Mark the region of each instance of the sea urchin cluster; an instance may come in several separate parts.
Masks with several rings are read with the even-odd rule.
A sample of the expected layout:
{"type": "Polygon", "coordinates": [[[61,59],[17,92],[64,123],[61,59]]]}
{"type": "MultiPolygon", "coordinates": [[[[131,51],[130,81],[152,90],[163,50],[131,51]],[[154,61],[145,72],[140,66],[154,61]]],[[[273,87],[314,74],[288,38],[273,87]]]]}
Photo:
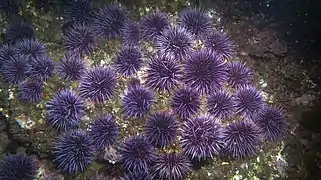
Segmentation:
{"type": "MultiPolygon", "coordinates": [[[[58,53],[50,49],[52,43],[42,42],[35,37],[35,29],[30,25],[21,21],[13,22],[5,32],[5,42],[0,45],[0,58],[1,74],[10,91],[10,100],[15,101],[16,89],[21,104],[30,103],[31,107],[37,110],[44,110],[46,124],[59,136],[52,147],[54,162],[63,173],[74,175],[86,171],[94,171],[96,168],[88,168],[95,161],[104,168],[118,167],[119,179],[157,179],[180,180],[185,178],[192,169],[192,162],[201,162],[223,157],[229,160],[246,158],[255,156],[262,144],[263,140],[272,141],[282,140],[288,133],[285,111],[281,108],[265,103],[260,89],[254,85],[254,74],[245,62],[236,61],[236,46],[226,32],[216,30],[220,27],[214,27],[209,13],[202,9],[190,6],[174,16],[158,11],[149,13],[141,17],[132,16],[123,5],[116,3],[99,6],[88,0],[72,0],[64,12],[65,24],[62,29],[62,42],[65,54],[58,53]],[[115,161],[104,161],[115,155],[115,161]]],[[[0,163],[0,179],[34,179],[37,169],[36,161],[28,156],[8,155],[0,163]]],[[[8,1],[0,1],[0,11],[11,4],[3,4],[8,1]]],[[[20,113],[20,108],[13,116],[20,113]]]]}

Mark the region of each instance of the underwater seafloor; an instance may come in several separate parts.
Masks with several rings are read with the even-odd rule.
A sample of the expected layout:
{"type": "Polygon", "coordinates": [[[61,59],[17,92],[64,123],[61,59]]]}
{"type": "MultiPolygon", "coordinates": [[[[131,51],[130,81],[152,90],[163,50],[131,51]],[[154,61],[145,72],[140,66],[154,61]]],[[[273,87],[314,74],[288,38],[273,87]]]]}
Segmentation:
{"type": "MultiPolygon", "coordinates": [[[[321,136],[320,131],[320,106],[318,100],[320,88],[318,76],[318,63],[301,55],[293,45],[283,36],[284,32],[278,30],[283,27],[277,22],[273,22],[265,12],[255,11],[251,14],[249,10],[257,7],[245,2],[232,0],[228,2],[218,0],[214,2],[199,1],[199,5],[203,7],[212,7],[213,16],[215,27],[224,29],[237,45],[237,54],[234,58],[243,61],[255,71],[255,78],[268,100],[276,104],[280,104],[287,112],[287,119],[291,126],[290,134],[281,142],[264,144],[257,155],[252,158],[225,162],[216,158],[201,168],[189,174],[187,178],[192,180],[233,179],[321,179],[320,164],[321,160],[320,151],[321,136]]],[[[24,153],[36,156],[40,166],[37,179],[94,179],[99,174],[116,174],[121,170],[111,164],[94,163],[84,172],[72,177],[59,172],[54,163],[51,152],[52,144],[57,137],[57,133],[46,124],[44,118],[45,104],[51,97],[55,91],[61,87],[77,86],[54,77],[47,81],[44,99],[36,106],[26,106],[11,96],[16,91],[10,92],[5,83],[1,78],[1,117],[0,154],[11,153],[24,153]],[[7,94],[11,94],[9,99],[7,94]]],[[[45,43],[47,50],[56,62],[64,56],[64,50],[61,41],[61,25],[63,21],[60,17],[64,7],[60,4],[42,8],[36,7],[34,2],[26,1],[20,12],[21,16],[36,27],[36,34],[38,39],[45,43]]],[[[181,10],[196,2],[179,1],[119,1],[127,6],[136,17],[156,8],[174,15],[181,10]]],[[[100,113],[108,112],[112,113],[120,118],[121,103],[115,98],[103,107],[88,107],[83,126],[87,126],[90,119],[100,113]]],[[[96,64],[102,64],[101,60],[108,64],[115,54],[119,42],[105,42],[105,48],[101,48],[92,55],[85,59],[96,64]]],[[[126,120],[121,122],[121,138],[141,132],[143,121],[130,122],[126,120]]],[[[0,28],[3,33],[8,22],[4,16],[0,18],[0,28]]],[[[268,9],[273,8],[271,1],[263,1],[258,5],[268,9]]],[[[167,94],[160,94],[161,98],[166,99],[167,94]]],[[[303,17],[306,12],[300,12],[303,17]]],[[[120,80],[124,85],[126,80],[120,80]]],[[[169,102],[160,102],[164,104],[169,102]]]]}

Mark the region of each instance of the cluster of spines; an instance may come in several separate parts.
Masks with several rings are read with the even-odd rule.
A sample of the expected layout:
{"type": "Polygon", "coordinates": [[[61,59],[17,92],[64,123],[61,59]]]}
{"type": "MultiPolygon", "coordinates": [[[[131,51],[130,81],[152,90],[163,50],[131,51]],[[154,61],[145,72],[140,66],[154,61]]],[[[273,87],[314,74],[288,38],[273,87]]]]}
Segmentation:
{"type": "Polygon", "coordinates": [[[82,76],[85,72],[86,71],[86,67],[84,62],[80,57],[76,56],[67,56],[65,57],[59,61],[59,63],[57,66],[56,71],[59,76],[68,81],[71,81],[80,80],[82,76]]]}
{"type": "Polygon", "coordinates": [[[0,162],[0,179],[7,180],[13,179],[17,179],[32,180],[36,178],[37,173],[39,165],[35,159],[35,158],[21,154],[17,154],[15,155],[10,155],[4,156],[0,162]]]}
{"type": "Polygon", "coordinates": [[[78,89],[79,93],[83,98],[87,98],[97,103],[101,103],[105,102],[110,99],[113,94],[116,87],[116,78],[114,70],[108,67],[94,67],[85,72],[80,81],[80,84],[78,89]]]}
{"type": "Polygon", "coordinates": [[[142,117],[147,114],[150,110],[154,101],[155,96],[153,92],[150,89],[142,87],[141,85],[134,85],[133,87],[129,87],[123,98],[123,107],[124,115],[127,117],[131,117],[138,118],[142,117]]]}
{"type": "Polygon", "coordinates": [[[208,94],[212,93],[216,90],[220,89],[227,80],[228,76],[226,69],[226,64],[220,56],[216,53],[211,51],[205,50],[201,50],[192,53],[187,57],[183,66],[184,71],[182,79],[186,86],[193,88],[201,94],[208,94]]]}
{"type": "Polygon", "coordinates": [[[163,112],[161,113],[152,114],[148,119],[147,124],[146,122],[145,133],[147,138],[154,146],[164,148],[168,146],[174,142],[175,141],[178,134],[179,123],[173,115],[163,112]]]}
{"type": "Polygon", "coordinates": [[[155,162],[156,158],[156,152],[154,148],[153,147],[144,136],[133,136],[135,137],[130,137],[126,139],[122,146],[120,151],[124,165],[128,170],[134,173],[141,172],[148,172],[149,167],[155,162]]]}
{"type": "Polygon", "coordinates": [[[66,133],[59,137],[59,138],[55,143],[52,151],[55,157],[54,162],[57,164],[58,168],[67,173],[74,174],[84,171],[94,160],[94,155],[95,149],[92,140],[89,135],[85,132],[81,130],[75,130],[66,133]]]}
{"type": "Polygon", "coordinates": [[[97,35],[105,38],[108,39],[118,38],[121,34],[124,27],[125,22],[127,14],[126,11],[120,4],[116,3],[112,3],[107,5],[106,5],[98,10],[94,15],[92,24],[95,31],[97,35]]]}
{"type": "Polygon", "coordinates": [[[183,150],[190,158],[199,160],[203,160],[210,159],[216,155],[218,155],[225,145],[223,138],[224,136],[224,130],[222,124],[218,121],[209,116],[203,116],[191,119],[185,121],[182,127],[182,131],[181,144],[183,150]]]}
{"type": "Polygon", "coordinates": [[[134,75],[137,71],[139,71],[143,64],[143,55],[140,49],[141,48],[139,48],[135,46],[125,46],[121,48],[116,57],[115,64],[115,70],[122,75],[126,76],[130,76],[134,75]]]}
{"type": "Polygon", "coordinates": [[[159,54],[152,58],[151,60],[146,71],[147,72],[146,81],[146,86],[147,86],[157,91],[170,91],[177,88],[181,79],[181,67],[177,61],[173,58],[169,56],[159,54]]]}
{"type": "Polygon", "coordinates": [[[153,12],[155,13],[151,13],[143,17],[143,18],[141,21],[141,27],[140,25],[142,39],[146,40],[147,41],[155,42],[158,36],[161,35],[161,32],[170,25],[169,19],[167,15],[165,13],[161,12],[153,12]]]}
{"type": "Polygon", "coordinates": [[[114,118],[115,117],[113,117],[109,115],[105,115],[105,116],[99,118],[95,120],[91,126],[89,134],[90,138],[93,140],[95,148],[98,150],[103,150],[104,148],[112,145],[117,141],[119,133],[119,127],[114,118]]]}
{"type": "Polygon", "coordinates": [[[76,128],[79,124],[79,122],[84,115],[85,113],[85,107],[84,100],[79,95],[74,92],[70,90],[62,90],[58,92],[54,95],[54,96],[47,104],[47,115],[46,119],[47,123],[59,131],[66,131],[71,129],[72,128],[76,128]]]}

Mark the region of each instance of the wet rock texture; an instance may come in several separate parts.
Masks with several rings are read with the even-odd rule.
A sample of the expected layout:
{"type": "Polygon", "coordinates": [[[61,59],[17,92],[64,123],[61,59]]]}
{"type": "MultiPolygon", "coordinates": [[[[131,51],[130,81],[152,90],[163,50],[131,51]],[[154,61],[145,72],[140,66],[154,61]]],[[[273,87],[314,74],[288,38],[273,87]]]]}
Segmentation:
{"type": "MultiPolygon", "coordinates": [[[[316,30],[310,16],[316,16],[315,12],[310,12],[308,7],[314,8],[317,4],[298,5],[301,1],[289,1],[269,0],[257,2],[231,0],[227,1],[219,0],[214,1],[206,0],[191,2],[201,6],[215,8],[217,13],[221,18],[217,28],[224,28],[232,37],[238,45],[238,51],[237,58],[243,60],[256,71],[257,80],[264,79],[268,85],[264,91],[275,99],[275,103],[284,105],[288,112],[291,125],[291,135],[280,145],[268,145],[264,148],[278,149],[270,154],[281,154],[285,159],[278,157],[268,157],[266,161],[260,159],[230,163],[219,161],[201,168],[191,175],[190,179],[226,179],[228,174],[247,172],[248,177],[255,177],[261,179],[269,179],[271,174],[276,175],[272,177],[292,179],[318,179],[321,175],[320,163],[321,141],[321,123],[320,119],[321,105],[319,97],[321,89],[320,71],[321,63],[317,60],[321,58],[313,51],[311,43],[316,45],[318,38],[311,35],[316,30]],[[272,162],[269,158],[279,158],[271,165],[262,162],[272,162]],[[286,3],[289,12],[282,12],[286,3]],[[300,27],[301,33],[294,27],[300,27]],[[303,27],[310,28],[311,33],[303,27]],[[292,22],[296,19],[301,22],[292,22]],[[297,9],[298,13],[294,13],[297,9]]],[[[17,112],[15,104],[5,99],[8,92],[2,90],[0,94],[1,98],[0,137],[0,153],[14,153],[18,151],[23,151],[37,156],[41,164],[42,174],[38,179],[63,179],[63,175],[59,174],[52,163],[51,148],[56,136],[43,121],[42,106],[34,113],[39,114],[33,119],[36,123],[32,129],[21,128],[13,118],[17,112]]],[[[108,165],[93,164],[89,172],[71,179],[104,179],[106,174],[114,173],[117,178],[122,170],[118,163],[117,148],[111,148],[99,153],[97,161],[108,165]]],[[[124,3],[130,7],[157,5],[163,9],[173,12],[180,10],[182,2],[173,3],[159,2],[152,4],[142,1],[135,4],[131,0],[124,3]]],[[[54,18],[41,18],[36,20],[39,26],[50,26],[45,28],[59,31],[60,27],[54,18]]],[[[55,44],[49,37],[54,37],[59,40],[59,35],[40,33],[45,42],[49,42],[48,47],[59,52],[59,44],[55,44]]],[[[127,131],[128,127],[124,127],[124,133],[136,133],[127,131]]],[[[58,89],[58,87],[49,87],[49,89],[58,89]]],[[[54,10],[50,15],[55,17],[54,10]]],[[[50,90],[46,97],[50,97],[50,90]]],[[[55,86],[60,86],[58,81],[55,86]]],[[[0,87],[6,87],[2,83],[0,87]]],[[[263,149],[260,153],[266,153],[263,149]]],[[[65,175],[65,179],[71,178],[65,175]]],[[[233,178],[240,178],[239,175],[233,178]]],[[[32,15],[27,13],[27,17],[32,15]]]]}

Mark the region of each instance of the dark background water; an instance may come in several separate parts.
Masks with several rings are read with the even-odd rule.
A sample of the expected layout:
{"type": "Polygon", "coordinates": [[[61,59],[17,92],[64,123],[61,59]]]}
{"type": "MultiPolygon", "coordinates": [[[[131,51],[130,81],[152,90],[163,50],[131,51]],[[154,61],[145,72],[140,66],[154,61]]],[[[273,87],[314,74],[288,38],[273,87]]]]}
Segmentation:
{"type": "Polygon", "coordinates": [[[263,0],[259,1],[251,0],[231,0],[227,1],[215,0],[200,0],[196,3],[205,5],[212,4],[212,7],[219,5],[223,12],[224,18],[236,19],[242,17],[242,18],[246,17],[253,20],[256,25],[262,27],[273,24],[287,42],[290,47],[299,53],[303,57],[306,59],[303,63],[307,64],[311,63],[311,60],[316,60],[321,59],[320,46],[321,48],[321,26],[320,22],[321,14],[320,7],[321,9],[321,1],[315,0],[263,0]]]}

